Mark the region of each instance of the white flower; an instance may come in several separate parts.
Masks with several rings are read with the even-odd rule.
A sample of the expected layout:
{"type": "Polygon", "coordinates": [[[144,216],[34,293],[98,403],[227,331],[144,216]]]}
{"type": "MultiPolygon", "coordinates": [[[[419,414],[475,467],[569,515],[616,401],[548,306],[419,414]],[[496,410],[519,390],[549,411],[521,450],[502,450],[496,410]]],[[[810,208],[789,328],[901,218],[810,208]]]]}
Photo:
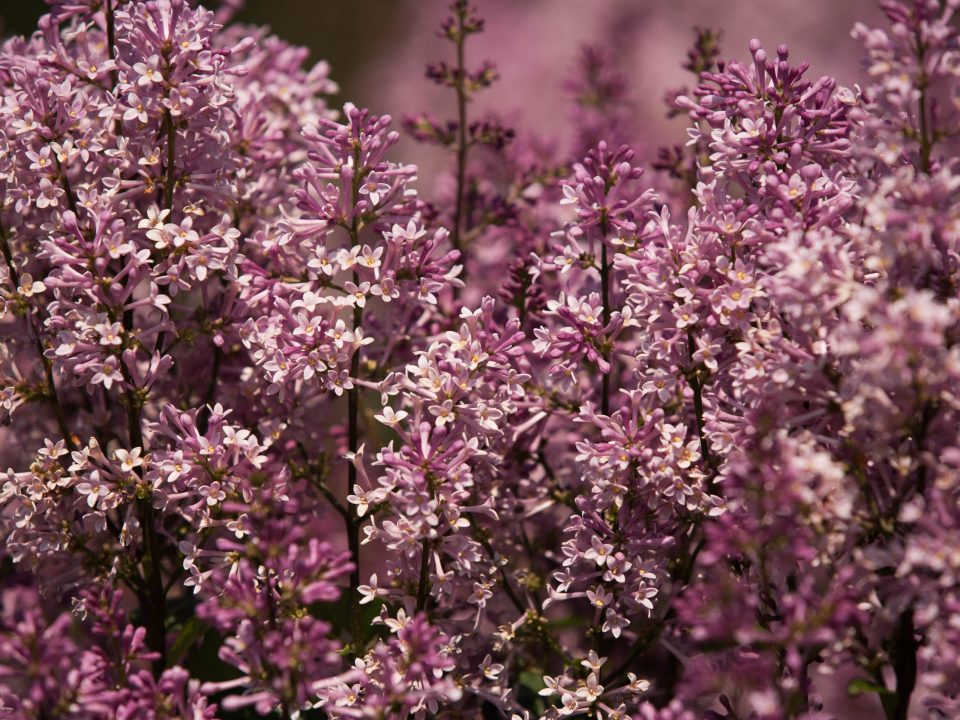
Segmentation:
{"type": "Polygon", "coordinates": [[[357,589],[361,596],[359,604],[367,604],[374,601],[377,597],[386,595],[387,591],[378,587],[378,577],[375,573],[370,576],[370,585],[360,585],[357,589]]]}
{"type": "Polygon", "coordinates": [[[588,703],[592,703],[598,699],[603,693],[604,687],[599,684],[598,678],[596,672],[591,672],[588,676],[585,684],[578,688],[576,695],[588,703]]]}
{"type": "Polygon", "coordinates": [[[32,277],[29,273],[23,273],[20,278],[20,282],[18,290],[19,294],[24,297],[31,297],[35,294],[41,293],[47,288],[42,281],[34,281],[32,277]]]}
{"type": "Polygon", "coordinates": [[[144,462],[141,456],[142,449],[138,447],[129,452],[123,449],[119,449],[115,451],[115,459],[119,462],[122,471],[128,473],[134,470],[134,468],[143,466],[144,462]]]}
{"type": "Polygon", "coordinates": [[[607,659],[606,657],[600,658],[596,652],[596,651],[590,650],[586,660],[581,661],[581,665],[589,669],[594,673],[599,672],[600,668],[604,665],[607,659]]]}
{"type": "Polygon", "coordinates": [[[627,674],[629,682],[627,688],[630,692],[638,694],[646,692],[650,688],[650,683],[648,680],[639,678],[632,672],[628,672],[627,674]]]}
{"type": "Polygon", "coordinates": [[[481,663],[480,668],[481,671],[486,678],[493,680],[497,679],[497,678],[504,668],[502,664],[492,662],[492,658],[488,653],[481,663]]]}
{"type": "Polygon", "coordinates": [[[606,617],[602,629],[605,632],[610,632],[614,638],[619,638],[623,628],[627,627],[630,623],[629,619],[624,618],[611,608],[607,608],[606,617]]]}
{"type": "Polygon", "coordinates": [[[375,415],[375,419],[386,425],[393,427],[408,417],[408,412],[401,410],[395,412],[390,406],[385,406],[381,415],[375,415]]]}
{"type": "Polygon", "coordinates": [[[348,495],[346,499],[348,502],[357,506],[357,513],[358,517],[363,517],[368,511],[371,498],[365,490],[358,485],[354,485],[354,494],[348,495]]]}

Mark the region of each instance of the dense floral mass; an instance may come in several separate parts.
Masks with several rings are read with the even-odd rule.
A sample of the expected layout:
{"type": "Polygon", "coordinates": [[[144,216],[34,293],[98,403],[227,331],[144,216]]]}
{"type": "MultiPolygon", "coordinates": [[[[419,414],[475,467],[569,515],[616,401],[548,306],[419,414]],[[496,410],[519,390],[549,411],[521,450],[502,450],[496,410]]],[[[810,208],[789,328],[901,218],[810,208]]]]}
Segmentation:
{"type": "Polygon", "coordinates": [[[496,68],[466,52],[484,22],[467,0],[455,0],[439,28],[450,55],[427,66],[427,79],[449,90],[450,119],[426,113],[395,122],[349,103],[334,107],[328,67],[259,28],[231,24],[233,2],[214,13],[185,0],[54,0],[33,37],[7,39],[0,52],[0,251],[2,453],[7,470],[0,485],[0,717],[22,719],[461,718],[646,720],[960,718],[960,170],[954,155],[960,128],[960,0],[880,0],[887,26],[852,28],[864,48],[869,85],[846,87],[753,40],[738,61],[723,62],[717,34],[701,29],[686,59],[692,86],[669,93],[665,111],[688,117],[689,135],[642,159],[621,68],[600,48],[585,49],[568,81],[576,142],[565,148],[473,111],[470,101],[498,79],[496,68]],[[449,150],[450,176],[435,198],[421,196],[416,167],[397,158],[400,134],[449,150]]]}

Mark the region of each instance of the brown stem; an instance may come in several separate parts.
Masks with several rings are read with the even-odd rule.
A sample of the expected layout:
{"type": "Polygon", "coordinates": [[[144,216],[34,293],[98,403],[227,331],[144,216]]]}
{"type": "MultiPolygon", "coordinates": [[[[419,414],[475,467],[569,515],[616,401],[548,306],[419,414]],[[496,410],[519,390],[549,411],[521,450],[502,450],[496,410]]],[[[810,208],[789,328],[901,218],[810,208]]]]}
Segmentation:
{"type": "MultiPolygon", "coordinates": [[[[361,521],[351,506],[349,514],[345,517],[349,548],[353,565],[350,578],[350,598],[352,634],[358,650],[362,644],[362,615],[360,606],[356,599],[360,582],[360,543],[359,534],[361,521]]],[[[348,447],[350,453],[356,453],[359,447],[360,434],[359,429],[359,386],[354,382],[348,391],[348,447]]],[[[360,173],[360,149],[357,143],[353,153],[355,173],[352,183],[351,191],[352,207],[356,207],[359,197],[359,190],[363,179],[360,173]]],[[[354,381],[359,378],[361,347],[356,347],[352,356],[350,374],[354,381]]],[[[354,333],[361,327],[363,316],[363,308],[355,304],[353,308],[352,321],[354,333]]],[[[351,247],[358,243],[359,229],[358,220],[355,216],[348,229],[351,247]]],[[[348,494],[352,492],[357,480],[356,465],[351,461],[348,466],[348,494]]],[[[355,285],[361,284],[358,274],[355,270],[352,278],[355,285]]]]}
{"type": "Polygon", "coordinates": [[[174,175],[175,164],[176,130],[172,116],[169,110],[164,110],[164,126],[166,134],[167,146],[167,153],[164,180],[165,208],[169,210],[173,208],[173,198],[175,187],[175,173],[174,175]]]}
{"type": "MultiPolygon", "coordinates": [[[[76,450],[76,445],[69,430],[63,408],[60,403],[54,379],[51,361],[46,357],[40,333],[40,329],[33,314],[29,313],[29,322],[34,336],[34,345],[44,370],[44,375],[47,387],[47,393],[51,402],[57,424],[66,447],[71,451],[76,450]]],[[[6,232],[1,222],[0,225],[0,248],[12,282],[17,289],[20,285],[20,275],[16,268],[6,232]]]]}
{"type": "Polygon", "coordinates": [[[60,160],[59,157],[55,157],[56,164],[61,183],[65,193],[69,208],[77,218],[78,222],[79,220],[78,210],[76,202],[76,198],[72,190],[69,180],[60,160]]]}
{"type": "Polygon", "coordinates": [[[919,118],[920,170],[929,175],[931,168],[931,160],[933,145],[929,130],[928,105],[927,91],[929,82],[924,66],[926,61],[926,52],[927,48],[922,39],[920,30],[918,29],[914,32],[916,46],[915,50],[917,63],[920,70],[920,77],[917,84],[919,91],[919,105],[918,112],[919,118]]]}
{"type": "Polygon", "coordinates": [[[418,588],[416,604],[416,613],[422,612],[425,609],[428,596],[430,583],[429,578],[429,567],[430,543],[428,539],[424,538],[421,544],[421,560],[419,573],[418,588]]]}
{"type": "MultiPolygon", "coordinates": [[[[605,330],[609,324],[612,311],[611,302],[611,267],[608,254],[607,239],[609,231],[609,221],[604,208],[599,225],[601,249],[600,265],[599,269],[601,285],[602,313],[601,320],[605,330]]],[[[612,347],[608,346],[606,339],[604,339],[603,356],[609,365],[608,371],[602,375],[601,402],[601,414],[610,415],[611,377],[614,372],[614,364],[615,360],[612,351],[612,347]]]]}
{"type": "Polygon", "coordinates": [[[215,344],[213,354],[213,359],[210,378],[208,384],[202,408],[199,413],[197,425],[200,433],[205,434],[207,430],[211,412],[210,408],[212,405],[216,396],[216,392],[223,355],[223,351],[221,346],[215,344]]]}
{"type": "MultiPolygon", "coordinates": [[[[105,12],[108,53],[110,59],[115,61],[115,26],[113,8],[113,0],[105,0],[105,12]]],[[[116,85],[116,69],[110,72],[113,79],[113,84],[116,85]]]]}
{"type": "MultiPolygon", "coordinates": [[[[359,519],[351,512],[347,519],[348,543],[353,563],[350,580],[351,584],[350,592],[354,641],[359,644],[361,636],[361,618],[360,607],[355,598],[360,582],[360,564],[359,519]]],[[[348,446],[351,453],[357,452],[359,445],[359,387],[355,384],[348,390],[348,446]]],[[[356,348],[351,359],[351,377],[357,379],[359,372],[360,348],[356,348]]],[[[355,464],[351,461],[348,467],[348,492],[352,492],[357,479],[357,472],[355,464]]],[[[361,326],[363,309],[355,305],[353,309],[353,325],[354,331],[361,326]]],[[[359,285],[358,273],[354,273],[354,283],[359,285]]]]}
{"type": "Polygon", "coordinates": [[[521,601],[518,595],[509,582],[509,578],[503,566],[497,560],[497,554],[490,542],[487,538],[483,536],[482,531],[472,516],[469,520],[474,531],[474,536],[485,550],[489,556],[492,562],[498,566],[502,584],[506,594],[514,606],[519,612],[524,613],[528,610],[521,601]]]}
{"type": "MultiPolygon", "coordinates": [[[[467,137],[467,91],[466,84],[464,23],[467,11],[466,3],[457,10],[458,27],[456,41],[457,64],[455,70],[455,86],[457,101],[458,130],[456,152],[457,161],[456,171],[457,175],[456,200],[451,241],[454,248],[461,253],[461,261],[463,265],[463,277],[466,277],[466,257],[463,252],[462,243],[462,235],[465,218],[466,176],[468,142],[467,137]]],[[[454,297],[457,297],[457,288],[454,288],[454,297]]]]}
{"type": "MultiPolygon", "coordinates": [[[[116,60],[115,47],[116,42],[115,33],[115,21],[113,7],[113,0],[105,0],[104,11],[105,13],[108,53],[111,62],[116,60]]],[[[114,119],[114,131],[116,136],[120,137],[123,133],[122,120],[119,116],[114,119]]],[[[110,73],[111,93],[115,92],[118,80],[118,75],[115,67],[110,73]]]]}
{"type": "MultiPolygon", "coordinates": [[[[701,453],[705,467],[709,469],[712,465],[712,459],[704,428],[704,410],[702,393],[703,389],[703,381],[696,368],[688,374],[688,380],[693,394],[694,408],[701,453]]],[[[695,344],[692,331],[688,331],[687,337],[688,341],[688,351],[692,360],[695,351],[695,344]]]]}
{"type": "Polygon", "coordinates": [[[147,591],[142,596],[142,609],[145,617],[148,647],[159,655],[153,662],[153,675],[158,678],[166,667],[166,593],[163,582],[159,548],[160,542],[156,532],[156,519],[150,496],[137,499],[137,510],[143,530],[144,554],[143,562],[147,591]]]}
{"type": "Polygon", "coordinates": [[[917,671],[917,652],[919,644],[916,637],[913,607],[908,607],[901,615],[897,626],[896,635],[893,640],[891,656],[896,682],[896,694],[882,694],[881,699],[887,720],[907,720],[909,715],[910,699],[916,683],[917,671]]]}
{"type": "MultiPolygon", "coordinates": [[[[601,239],[601,265],[600,270],[602,302],[602,322],[604,329],[608,326],[610,319],[610,270],[608,262],[608,255],[605,230],[601,239]]],[[[610,404],[611,384],[610,379],[613,372],[613,361],[610,349],[604,349],[604,356],[610,366],[607,372],[603,373],[602,382],[601,413],[608,416],[610,412],[610,404]]],[[[603,225],[605,229],[606,221],[603,225]]]]}
{"type": "MultiPolygon", "coordinates": [[[[167,144],[166,165],[164,172],[164,209],[172,212],[174,201],[175,179],[174,171],[176,140],[176,132],[172,116],[169,110],[165,110],[163,123],[165,128],[167,144]]],[[[167,334],[161,330],[157,335],[154,347],[156,352],[163,354],[165,350],[163,346],[167,334]]],[[[167,287],[162,287],[160,292],[167,294],[167,287]]],[[[172,222],[172,218],[168,217],[166,222],[172,222]]]]}
{"type": "MultiPolygon", "coordinates": [[[[139,596],[146,626],[148,647],[159,656],[153,663],[153,675],[158,678],[166,667],[166,592],[164,588],[160,552],[160,540],[157,534],[157,524],[150,490],[145,487],[143,496],[138,493],[136,505],[143,536],[143,554],[142,563],[147,591],[139,596]]],[[[146,449],[142,432],[141,417],[141,398],[133,389],[133,377],[121,361],[121,366],[125,381],[132,388],[124,391],[124,402],[126,406],[127,427],[130,448],[146,449]]],[[[123,318],[126,339],[132,330],[133,314],[125,311],[123,318]]],[[[142,472],[137,467],[137,474],[142,478],[142,472]]]]}

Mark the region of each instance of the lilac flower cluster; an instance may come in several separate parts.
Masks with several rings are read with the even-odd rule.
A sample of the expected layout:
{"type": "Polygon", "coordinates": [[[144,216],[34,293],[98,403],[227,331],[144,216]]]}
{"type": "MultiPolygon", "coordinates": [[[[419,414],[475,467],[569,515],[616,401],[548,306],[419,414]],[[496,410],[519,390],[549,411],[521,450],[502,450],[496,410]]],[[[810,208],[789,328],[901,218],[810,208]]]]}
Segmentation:
{"type": "Polygon", "coordinates": [[[334,110],[329,68],[260,28],[230,23],[236,2],[213,12],[186,0],[53,0],[35,35],[0,45],[0,407],[5,474],[0,483],[0,716],[27,719],[401,718],[825,720],[850,716],[836,698],[845,694],[865,718],[948,718],[960,715],[960,173],[955,154],[960,127],[960,0],[880,0],[889,28],[853,28],[866,51],[869,85],[849,88],[751,40],[747,62],[719,62],[718,34],[701,29],[684,65],[694,82],[668,95],[669,114],[688,118],[688,142],[642,157],[624,72],[602,48],[586,48],[567,84],[578,129],[571,149],[472,111],[470,101],[498,78],[492,63],[468,64],[469,38],[485,29],[476,7],[454,0],[440,30],[454,58],[427,66],[427,79],[451,90],[455,120],[419,114],[402,123],[414,139],[450,149],[454,163],[432,199],[419,195],[416,166],[396,161],[393,121],[347,103],[334,110]]]}

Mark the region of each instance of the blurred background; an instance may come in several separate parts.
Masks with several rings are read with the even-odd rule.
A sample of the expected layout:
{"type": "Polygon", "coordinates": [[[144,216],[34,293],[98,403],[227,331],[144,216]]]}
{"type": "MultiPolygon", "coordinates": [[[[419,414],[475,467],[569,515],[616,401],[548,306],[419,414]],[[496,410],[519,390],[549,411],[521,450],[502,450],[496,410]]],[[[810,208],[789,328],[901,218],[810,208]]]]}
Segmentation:
{"type": "MultiPolygon", "coordinates": [[[[520,129],[564,141],[570,137],[568,98],[562,84],[573,69],[581,46],[598,43],[612,52],[630,79],[635,108],[635,124],[654,145],[684,141],[683,120],[666,121],[662,99],[666,89],[690,82],[690,77],[680,66],[691,43],[695,26],[721,30],[721,58],[748,60],[747,44],[752,36],[760,39],[772,57],[777,44],[787,43],[793,61],[810,60],[812,79],[830,73],[844,85],[860,81],[861,52],[848,33],[856,20],[882,25],[875,0],[670,0],[588,0],[474,0],[487,22],[487,32],[470,40],[467,62],[494,60],[502,80],[478,98],[476,112],[495,112],[520,129]]],[[[347,100],[396,116],[426,110],[444,118],[453,114],[453,96],[423,79],[423,65],[430,60],[449,59],[450,46],[439,39],[435,32],[450,0],[247,0],[236,20],[271,27],[282,39],[309,47],[312,61],[328,59],[342,91],[337,103],[347,100]]],[[[47,5],[41,0],[0,0],[0,34],[30,34],[47,5]]]]}

